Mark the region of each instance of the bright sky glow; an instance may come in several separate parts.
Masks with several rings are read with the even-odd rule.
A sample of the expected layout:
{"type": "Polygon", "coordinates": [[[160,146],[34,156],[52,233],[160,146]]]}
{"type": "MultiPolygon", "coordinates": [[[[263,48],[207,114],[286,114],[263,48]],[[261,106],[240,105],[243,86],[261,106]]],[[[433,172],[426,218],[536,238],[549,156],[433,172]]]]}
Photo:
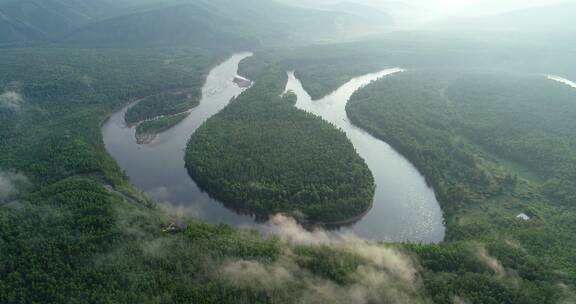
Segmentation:
{"type": "Polygon", "coordinates": [[[570,3],[576,4],[576,0],[278,0],[280,1],[310,7],[334,4],[341,2],[350,2],[375,7],[395,17],[396,21],[401,25],[423,25],[446,18],[463,18],[502,13],[504,12],[534,7],[570,3]]]}
{"type": "Polygon", "coordinates": [[[352,0],[352,1],[381,8],[381,9],[394,15],[400,20],[406,20],[415,21],[419,23],[424,23],[448,17],[462,17],[495,14],[514,10],[565,3],[576,3],[576,0],[352,0]]]}

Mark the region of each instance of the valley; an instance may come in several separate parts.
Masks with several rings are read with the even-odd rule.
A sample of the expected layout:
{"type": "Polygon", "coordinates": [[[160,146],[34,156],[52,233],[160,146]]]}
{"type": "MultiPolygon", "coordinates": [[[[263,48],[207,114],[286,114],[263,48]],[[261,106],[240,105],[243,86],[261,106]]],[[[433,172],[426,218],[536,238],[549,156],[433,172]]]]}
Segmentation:
{"type": "Polygon", "coordinates": [[[0,0],[0,303],[292,303],[377,304],[381,303],[454,304],[566,304],[576,302],[576,78],[574,5],[564,0],[504,1],[246,0],[0,0]]]}
{"type": "MultiPolygon", "coordinates": [[[[339,223],[323,222],[333,229],[338,228],[339,233],[352,233],[368,239],[393,241],[436,242],[443,240],[443,219],[432,190],[427,187],[424,180],[415,169],[391,148],[377,140],[363,137],[363,133],[353,127],[345,127],[355,146],[369,162],[371,171],[381,178],[377,179],[378,196],[365,198],[369,207],[367,211],[359,210],[360,215],[341,219],[339,223]],[[395,166],[394,172],[389,170],[395,166]]],[[[183,186],[190,183],[188,176],[181,175],[183,180],[174,179],[176,163],[183,162],[184,156],[174,157],[174,150],[168,153],[167,148],[161,146],[174,147],[176,141],[183,142],[185,134],[196,131],[190,129],[161,134],[164,138],[150,146],[135,145],[127,140],[108,139],[109,134],[115,138],[121,133],[131,133],[117,128],[126,128],[114,118],[104,128],[104,139],[112,154],[121,165],[129,158],[132,165],[123,168],[131,177],[132,181],[149,180],[151,175],[155,175],[156,184],[147,183],[135,184],[153,197],[160,189],[171,196],[161,198],[173,206],[178,206],[184,210],[190,210],[189,215],[215,224],[220,223],[243,227],[257,224],[267,212],[259,213],[250,207],[243,210],[235,205],[223,204],[239,214],[237,215],[221,208],[222,203],[212,199],[208,202],[199,199],[198,194],[191,190],[197,187],[183,186]],[[166,175],[162,175],[159,167],[145,168],[151,164],[161,164],[166,175]],[[153,162],[141,155],[148,153],[155,158],[153,162]],[[256,214],[254,220],[249,221],[249,214],[256,214]],[[167,184],[167,180],[173,180],[175,184],[167,184]],[[166,166],[171,162],[175,162],[174,166],[166,166]],[[142,173],[143,169],[154,173],[142,173]],[[179,187],[178,196],[173,196],[179,187]],[[185,196],[183,190],[191,194],[185,196]],[[114,153],[120,150],[122,155],[114,153]]],[[[390,70],[353,79],[325,100],[311,101],[293,74],[287,79],[288,83],[286,90],[296,92],[296,107],[320,115],[331,123],[340,128],[347,124],[344,107],[350,95],[355,91],[371,81],[401,70],[390,70]],[[314,104],[320,105],[324,104],[322,108],[314,107],[314,104]]],[[[229,85],[230,79],[220,79],[213,74],[207,78],[219,81],[214,83],[206,83],[204,93],[210,88],[219,91],[223,89],[217,86],[229,85]]],[[[227,100],[228,96],[207,95],[207,99],[201,103],[213,103],[215,98],[227,100]]],[[[221,198],[226,194],[217,194],[228,189],[210,189],[210,195],[221,198]]],[[[242,127],[227,125],[227,133],[236,138],[240,138],[232,131],[242,127]]],[[[272,109],[265,110],[265,105],[259,104],[257,111],[266,111],[270,116],[272,109]]],[[[195,120],[207,120],[209,116],[193,116],[195,120]]],[[[213,148],[212,153],[224,153],[223,148],[213,148]]],[[[276,212],[288,212],[290,207],[281,207],[276,212]]],[[[198,111],[206,115],[210,115],[199,108],[191,111],[198,111]]],[[[232,103],[246,103],[249,101],[236,100],[232,103]]],[[[229,137],[226,141],[230,146],[233,140],[229,137]]],[[[216,135],[210,135],[212,145],[216,135]]],[[[262,154],[262,152],[249,152],[248,154],[262,154]]],[[[321,169],[311,169],[307,174],[321,169]]],[[[209,152],[194,152],[204,155],[209,152]]],[[[233,155],[240,152],[225,152],[233,155]]],[[[190,164],[196,166],[196,160],[190,164]]],[[[121,118],[121,113],[114,116],[121,118]]],[[[261,174],[264,169],[257,169],[261,174]]]]}

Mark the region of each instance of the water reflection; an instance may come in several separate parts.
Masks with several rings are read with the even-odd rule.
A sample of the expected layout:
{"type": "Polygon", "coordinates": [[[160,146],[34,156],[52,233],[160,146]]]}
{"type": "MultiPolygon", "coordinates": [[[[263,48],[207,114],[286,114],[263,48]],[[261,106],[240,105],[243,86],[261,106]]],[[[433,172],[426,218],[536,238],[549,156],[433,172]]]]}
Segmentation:
{"type": "Polygon", "coordinates": [[[376,188],[373,207],[366,215],[349,227],[342,230],[349,230],[365,238],[392,241],[437,242],[443,240],[445,229],[443,223],[443,216],[433,190],[426,184],[425,180],[412,164],[383,141],[377,139],[352,124],[348,121],[345,109],[347,103],[352,94],[361,87],[377,79],[401,72],[401,69],[388,69],[383,71],[354,78],[331,94],[319,100],[313,102],[293,73],[289,73],[289,81],[286,90],[291,90],[298,96],[297,107],[320,116],[343,130],[352,142],[360,156],[364,158],[375,178],[376,188]]]}
{"type": "Polygon", "coordinates": [[[244,214],[240,214],[228,209],[201,190],[189,176],[184,164],[184,155],[187,142],[192,133],[210,117],[217,113],[227,105],[231,99],[241,93],[243,89],[234,84],[233,80],[237,75],[238,63],[252,54],[245,53],[235,55],[211,71],[203,88],[203,95],[200,105],[191,110],[191,114],[183,121],[175,127],[163,133],[152,143],[148,145],[137,145],[135,138],[135,129],[127,127],[124,121],[124,115],[128,107],[112,115],[103,127],[104,140],[107,150],[121,167],[125,170],[133,184],[157,201],[162,202],[187,214],[211,223],[227,223],[233,225],[242,225],[254,223],[252,216],[244,214]]]}
{"type": "MultiPolygon", "coordinates": [[[[184,156],[187,141],[193,133],[202,123],[225,107],[231,99],[239,94],[244,90],[232,82],[236,76],[239,62],[252,54],[244,53],[235,55],[212,70],[203,89],[203,97],[199,106],[191,110],[191,115],[175,127],[161,134],[153,143],[146,145],[137,145],[135,138],[135,129],[127,127],[124,121],[124,117],[127,107],[116,113],[103,125],[103,135],[107,150],[125,171],[134,185],[145,192],[152,198],[184,213],[214,224],[223,223],[239,227],[259,227],[266,218],[256,217],[244,211],[228,209],[222,204],[201,190],[189,176],[185,167],[184,156]]],[[[345,233],[352,232],[363,238],[392,241],[435,242],[442,240],[444,233],[441,213],[432,190],[426,186],[422,177],[414,167],[386,144],[372,137],[348,123],[344,109],[346,102],[352,93],[367,82],[396,71],[388,70],[380,73],[367,75],[353,79],[329,96],[319,101],[312,102],[292,73],[287,87],[298,94],[298,107],[320,115],[345,130],[356,148],[374,173],[377,185],[375,202],[373,208],[356,222],[331,233],[345,233]]]]}

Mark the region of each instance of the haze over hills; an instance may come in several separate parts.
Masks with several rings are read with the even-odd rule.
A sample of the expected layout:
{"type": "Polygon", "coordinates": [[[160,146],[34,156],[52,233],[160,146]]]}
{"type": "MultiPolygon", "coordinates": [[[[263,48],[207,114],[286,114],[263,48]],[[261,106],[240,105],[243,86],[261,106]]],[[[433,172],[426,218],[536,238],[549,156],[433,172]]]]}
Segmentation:
{"type": "Polygon", "coordinates": [[[576,8],[575,4],[550,2],[530,7],[523,6],[507,9],[505,5],[495,6],[487,9],[479,4],[475,6],[460,4],[443,5],[444,9],[424,9],[427,4],[417,1],[326,0],[310,1],[288,0],[250,0],[244,1],[220,0],[93,0],[75,0],[71,1],[57,0],[0,0],[0,45],[12,45],[44,42],[82,46],[200,46],[216,48],[226,45],[236,49],[248,49],[256,47],[277,46],[356,39],[370,35],[405,29],[439,29],[524,30],[535,31],[576,29],[571,17],[576,8]]]}
{"type": "Polygon", "coordinates": [[[471,27],[486,29],[497,27],[508,27],[512,28],[527,27],[536,29],[545,28],[560,28],[559,24],[569,24],[571,17],[575,11],[573,1],[567,0],[508,0],[504,1],[474,0],[463,1],[453,0],[436,0],[432,1],[416,0],[279,0],[285,3],[304,7],[324,9],[347,6],[351,12],[357,11],[352,6],[368,8],[374,11],[384,12],[393,19],[395,28],[422,29],[430,29],[431,26],[436,27],[441,24],[446,28],[471,27]]]}
{"type": "Polygon", "coordinates": [[[440,27],[448,28],[494,30],[523,31],[538,32],[559,31],[563,32],[568,31],[576,31],[576,24],[574,21],[574,14],[576,11],[576,4],[570,3],[541,6],[521,9],[495,14],[473,18],[449,18],[438,23],[440,27]]]}
{"type": "Polygon", "coordinates": [[[15,0],[2,0],[0,4],[0,43],[11,43],[35,41],[50,41],[59,38],[76,29],[95,21],[126,12],[136,5],[144,5],[155,0],[98,0],[94,1],[86,0],[27,0],[23,1],[15,0]]]}
{"type": "Polygon", "coordinates": [[[0,0],[0,304],[45,303],[182,303],[487,304],[576,304],[576,69],[575,0],[0,0]]]}
{"type": "Polygon", "coordinates": [[[84,0],[69,1],[53,0],[42,1],[38,0],[20,1],[8,0],[0,3],[0,43],[19,43],[39,41],[87,45],[134,46],[180,45],[193,46],[216,47],[222,46],[223,42],[236,48],[246,48],[250,46],[271,45],[328,40],[372,32],[385,14],[371,11],[364,7],[359,7],[351,13],[346,12],[351,6],[335,7],[331,10],[323,10],[295,7],[269,0],[250,0],[244,1],[218,0],[214,1],[200,0],[177,0],[169,1],[153,0],[135,1],[127,0],[118,2],[107,0],[88,1],[84,0]]]}

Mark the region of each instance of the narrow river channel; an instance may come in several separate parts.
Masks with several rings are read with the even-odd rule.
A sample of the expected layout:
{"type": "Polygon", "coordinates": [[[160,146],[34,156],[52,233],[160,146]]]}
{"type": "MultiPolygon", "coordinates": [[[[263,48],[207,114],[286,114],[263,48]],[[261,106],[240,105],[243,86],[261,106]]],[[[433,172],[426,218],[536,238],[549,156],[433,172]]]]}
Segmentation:
{"type": "MultiPolygon", "coordinates": [[[[199,106],[191,110],[191,115],[175,127],[163,133],[151,144],[141,145],[136,143],[134,128],[129,128],[123,120],[127,107],[112,115],[102,128],[105,144],[108,152],[125,171],[134,185],[157,201],[178,210],[184,214],[213,224],[222,223],[238,227],[256,227],[260,224],[251,216],[236,213],[203,192],[189,176],[185,167],[184,156],[187,141],[199,126],[226,106],[232,98],[244,90],[233,83],[240,61],[252,54],[242,53],[233,56],[212,70],[203,89],[203,97],[199,106]]],[[[367,162],[375,177],[377,186],[373,208],[357,222],[347,227],[343,227],[331,233],[353,233],[363,238],[388,241],[439,242],[444,238],[443,218],[433,191],[426,184],[423,178],[411,164],[386,144],[348,123],[344,108],[351,94],[365,84],[400,70],[388,70],[355,78],[322,100],[312,101],[297,79],[291,73],[287,88],[298,94],[298,107],[321,116],[344,130],[360,154],[367,162]]]]}
{"type": "Polygon", "coordinates": [[[443,240],[445,231],[443,221],[443,215],[435,196],[434,192],[426,183],[423,177],[414,166],[387,144],[355,126],[348,120],[345,108],[348,101],[354,92],[373,81],[385,77],[390,77],[404,70],[393,68],[355,78],[346,83],[331,94],[319,100],[312,101],[293,72],[289,73],[289,80],[286,89],[294,92],[298,97],[296,106],[300,109],[307,111],[322,117],[344,131],[353,144],[360,155],[367,163],[375,178],[376,190],[372,209],[359,221],[349,228],[355,233],[366,238],[392,241],[437,242],[443,240]]]}
{"type": "Polygon", "coordinates": [[[576,89],[576,82],[574,82],[570,80],[559,76],[551,75],[546,75],[546,77],[550,80],[556,81],[564,84],[576,89]]]}
{"type": "Polygon", "coordinates": [[[213,69],[207,77],[203,90],[203,95],[200,105],[191,110],[191,114],[182,122],[173,128],[159,135],[155,141],[147,145],[140,145],[136,143],[135,134],[135,128],[130,128],[125,124],[124,116],[128,107],[114,114],[110,118],[103,126],[104,143],[108,152],[125,171],[130,179],[131,183],[157,201],[168,205],[179,210],[184,214],[212,223],[226,223],[234,226],[254,223],[253,219],[249,216],[240,215],[226,208],[220,203],[201,190],[189,176],[184,164],[184,155],[187,142],[192,133],[209,118],[224,108],[232,98],[240,94],[244,90],[232,82],[237,73],[238,65],[241,60],[252,54],[244,53],[233,56],[213,69]]]}

